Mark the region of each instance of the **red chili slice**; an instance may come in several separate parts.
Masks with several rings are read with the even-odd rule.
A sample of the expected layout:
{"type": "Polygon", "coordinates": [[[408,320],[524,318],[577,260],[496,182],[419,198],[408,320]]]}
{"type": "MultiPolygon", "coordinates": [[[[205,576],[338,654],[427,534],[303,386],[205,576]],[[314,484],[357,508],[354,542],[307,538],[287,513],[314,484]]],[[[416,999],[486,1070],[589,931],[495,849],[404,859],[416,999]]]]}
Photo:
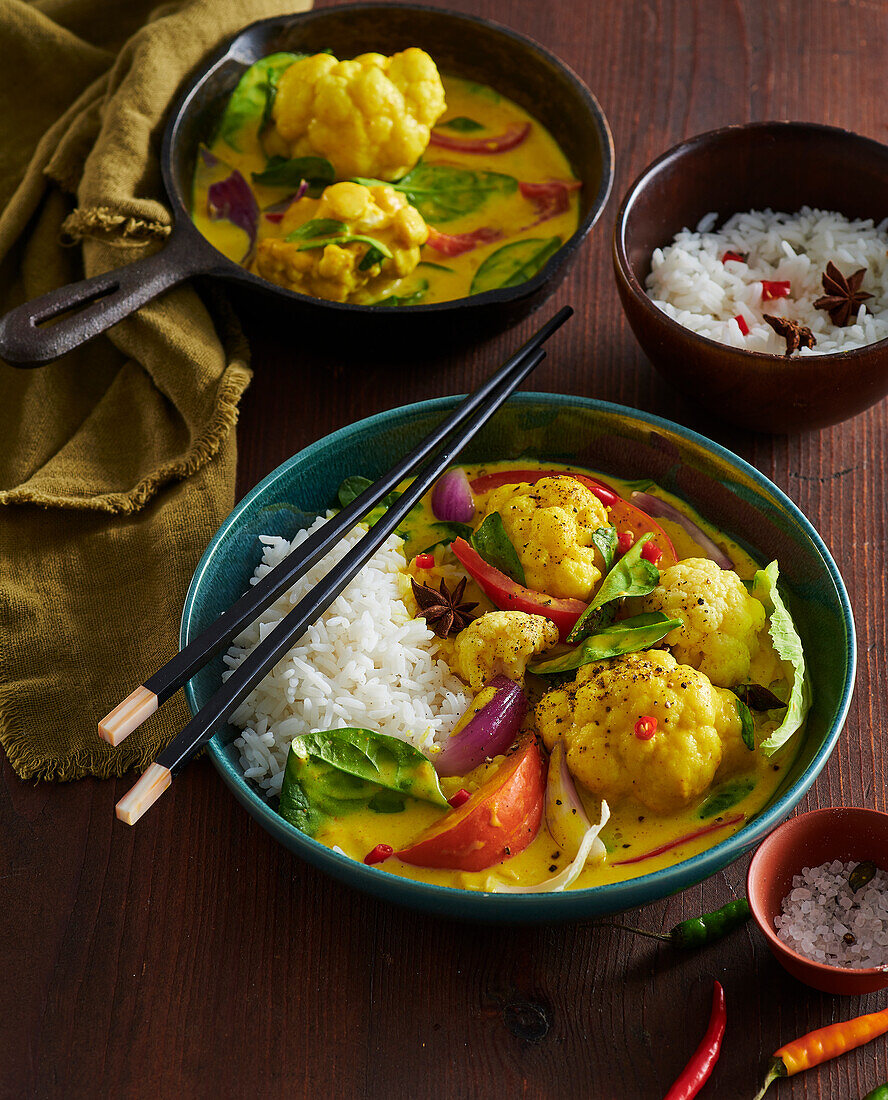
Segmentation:
{"type": "Polygon", "coordinates": [[[612,865],[614,866],[632,864],[660,855],[681,845],[713,832],[735,825],[744,820],[746,815],[741,812],[721,819],[717,819],[716,822],[684,835],[657,848],[640,855],[616,861],[612,865]]]}
{"type": "Polygon", "coordinates": [[[495,242],[503,237],[503,231],[490,227],[482,227],[470,232],[459,234],[449,234],[443,233],[429,226],[429,235],[426,242],[431,248],[444,255],[451,256],[457,256],[472,250],[481,245],[495,242]]]}
{"type": "Polygon", "coordinates": [[[455,809],[462,805],[470,799],[471,795],[466,789],[462,788],[448,799],[449,804],[455,809]]]}
{"type": "Polygon", "coordinates": [[[741,332],[744,336],[748,335],[750,330],[746,321],[742,315],[736,315],[734,319],[738,325],[741,332]]]}
{"type": "Polygon", "coordinates": [[[499,135],[475,138],[460,138],[432,131],[429,144],[454,151],[479,154],[504,152],[515,148],[525,141],[531,131],[531,122],[515,124],[499,135]]]}
{"type": "Polygon", "coordinates": [[[725,263],[729,261],[733,261],[742,263],[746,263],[747,261],[746,257],[733,251],[726,251],[721,258],[721,262],[725,263]]]}
{"type": "Polygon", "coordinates": [[[648,741],[654,736],[657,730],[658,722],[656,716],[642,716],[636,722],[634,728],[635,737],[643,741],[648,741]]]}
{"type": "Polygon", "coordinates": [[[776,281],[762,280],[762,300],[766,301],[773,300],[789,296],[791,288],[791,281],[776,281]]]}

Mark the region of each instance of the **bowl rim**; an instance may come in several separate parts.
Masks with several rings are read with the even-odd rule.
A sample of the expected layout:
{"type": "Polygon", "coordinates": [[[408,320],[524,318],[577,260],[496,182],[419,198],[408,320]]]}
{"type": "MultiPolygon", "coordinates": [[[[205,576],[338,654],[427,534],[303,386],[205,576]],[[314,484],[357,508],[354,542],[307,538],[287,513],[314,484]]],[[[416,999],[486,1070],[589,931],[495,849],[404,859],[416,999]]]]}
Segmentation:
{"type": "MultiPolygon", "coordinates": [[[[692,136],[667,149],[638,174],[626,192],[618,210],[613,236],[613,256],[620,278],[648,316],[658,319],[668,331],[697,345],[703,352],[712,348],[726,349],[743,357],[751,364],[767,365],[786,364],[788,360],[784,354],[756,351],[727,344],[683,326],[654,304],[637,278],[628,257],[626,242],[626,223],[640,194],[668,161],[717,141],[726,139],[739,132],[769,129],[789,130],[794,129],[835,136],[873,146],[888,155],[888,145],[845,128],[820,123],[788,120],[772,120],[727,125],[692,136]]],[[[813,362],[819,366],[834,362],[842,363],[861,358],[877,349],[888,349],[888,336],[881,340],[842,352],[800,355],[790,360],[793,364],[813,362]]]]}
{"type": "MultiPolygon", "coordinates": [[[[788,815],[814,783],[834,748],[847,716],[856,676],[857,651],[851,603],[836,565],[816,529],[786,494],[754,467],[719,444],[660,416],[616,404],[578,396],[526,391],[511,396],[509,404],[577,405],[598,413],[630,419],[652,428],[667,431],[723,460],[773,496],[808,537],[834,587],[841,610],[847,641],[846,676],[837,708],[823,743],[806,771],[784,794],[732,835],[703,852],[659,871],[601,886],[561,892],[520,895],[490,893],[420,882],[360,863],[313,840],[280,817],[227,757],[217,734],[207,744],[208,755],[226,785],[249,813],[276,839],[308,862],[371,893],[381,894],[401,904],[447,912],[457,898],[463,914],[482,920],[570,919],[592,897],[601,902],[596,911],[615,912],[654,900],[637,896],[640,882],[646,895],[653,884],[658,899],[706,879],[756,845],[788,815]]],[[[357,420],[312,443],[280,464],[248,492],[219,527],[196,566],[183,606],[179,643],[181,648],[191,638],[196,616],[196,600],[206,576],[211,573],[218,546],[260,496],[268,491],[317,446],[348,441],[350,436],[372,425],[377,433],[395,418],[448,413],[462,396],[455,394],[400,406],[357,420]]],[[[190,714],[198,710],[193,680],[184,685],[190,714]]]]}
{"type": "Polygon", "coordinates": [[[770,921],[764,918],[759,909],[759,891],[752,885],[755,878],[766,876],[758,870],[759,861],[763,861],[769,848],[779,842],[779,835],[785,829],[794,827],[794,823],[813,817],[839,817],[848,812],[871,814],[888,820],[888,813],[872,807],[843,805],[823,807],[797,815],[783,822],[767,836],[753,855],[747,870],[747,898],[754,921],[767,940],[773,952],[778,955],[783,954],[795,960],[799,965],[826,976],[859,977],[863,979],[884,976],[888,979],[888,963],[872,968],[856,968],[837,966],[819,962],[806,956],[795,950],[779,937],[771,926],[770,921]]]}
{"type": "Polygon", "coordinates": [[[557,249],[533,278],[513,287],[493,289],[473,296],[407,307],[409,315],[433,315],[456,307],[476,309],[495,303],[518,301],[531,296],[544,285],[582,244],[604,211],[613,188],[615,151],[609,122],[596,96],[575,71],[560,58],[536,40],[492,19],[446,8],[414,4],[395,4],[381,0],[361,3],[340,3],[327,7],[269,17],[251,22],[225,38],[185,79],[176,95],[163,137],[161,163],[165,186],[177,223],[194,230],[217,256],[217,266],[212,273],[264,289],[273,289],[291,301],[326,306],[343,313],[377,315],[384,306],[326,301],[277,285],[242,267],[216,248],[194,225],[186,198],[178,184],[173,165],[181,121],[192,108],[192,101],[204,83],[224,61],[230,59],[247,67],[237,53],[237,46],[243,36],[260,28],[285,27],[307,23],[347,10],[352,14],[380,9],[429,13],[488,28],[536,53],[561,71],[583,101],[599,135],[601,150],[601,179],[589,210],[576,229],[557,249]]]}

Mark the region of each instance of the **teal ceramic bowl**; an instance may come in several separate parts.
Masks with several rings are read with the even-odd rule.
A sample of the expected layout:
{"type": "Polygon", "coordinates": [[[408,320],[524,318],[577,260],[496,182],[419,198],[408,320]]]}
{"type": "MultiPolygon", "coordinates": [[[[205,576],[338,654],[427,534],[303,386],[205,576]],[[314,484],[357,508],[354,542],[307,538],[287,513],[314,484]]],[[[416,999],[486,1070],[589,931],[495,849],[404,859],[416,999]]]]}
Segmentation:
{"type": "MultiPolygon", "coordinates": [[[[277,815],[260,790],[242,776],[232,742],[238,731],[228,726],[209,743],[209,754],[223,780],[246,810],[283,846],[336,878],[389,901],[451,917],[490,922],[549,922],[585,919],[646,904],[700,882],[753,848],[793,810],[824,766],[843,727],[853,687],[856,659],[852,613],[840,574],[817,532],[789,499],[754,468],[720,446],[676,424],[623,407],[580,398],[545,394],[515,395],[461,455],[464,462],[528,458],[576,463],[631,480],[648,477],[690,503],[761,561],[779,559],[782,584],[805,644],[815,695],[800,756],[769,805],[736,834],[689,860],[626,882],[554,894],[532,895],[488,894],[418,883],[354,861],[313,841],[277,815]]],[[[339,483],[351,473],[377,478],[420,439],[456,404],[458,398],[445,398],[395,409],[348,426],[296,454],[257,485],[225,520],[198,565],[185,602],[180,641],[185,645],[243,593],[260,555],[259,534],[291,536],[334,500],[339,483]]],[[[185,687],[189,705],[194,714],[217,688],[222,670],[221,658],[205,668],[185,687]]]]}

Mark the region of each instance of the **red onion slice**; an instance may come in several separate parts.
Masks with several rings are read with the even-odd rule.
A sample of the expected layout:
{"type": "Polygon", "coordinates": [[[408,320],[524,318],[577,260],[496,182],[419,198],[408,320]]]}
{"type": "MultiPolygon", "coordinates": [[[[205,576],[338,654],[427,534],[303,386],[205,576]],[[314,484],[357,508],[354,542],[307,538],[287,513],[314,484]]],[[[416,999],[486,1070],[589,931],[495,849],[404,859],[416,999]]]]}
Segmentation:
{"type": "Polygon", "coordinates": [[[473,705],[473,709],[481,699],[482,704],[463,727],[451,736],[433,763],[439,776],[463,776],[487,759],[505,752],[513,742],[519,731],[527,709],[527,700],[521,687],[504,676],[497,676],[487,686],[473,705]],[[489,693],[489,689],[494,689],[491,698],[482,698],[489,693]]]}
{"type": "Polygon", "coordinates": [[[669,519],[683,528],[690,537],[706,551],[707,555],[723,569],[730,570],[734,569],[734,563],[726,554],[698,525],[669,503],[650,494],[635,491],[631,495],[631,501],[652,517],[669,519]]]}
{"type": "Polygon", "coordinates": [[[432,511],[438,520],[464,523],[470,523],[475,513],[475,508],[473,494],[465,471],[458,466],[445,472],[437,481],[432,491],[431,502],[432,511]]]}

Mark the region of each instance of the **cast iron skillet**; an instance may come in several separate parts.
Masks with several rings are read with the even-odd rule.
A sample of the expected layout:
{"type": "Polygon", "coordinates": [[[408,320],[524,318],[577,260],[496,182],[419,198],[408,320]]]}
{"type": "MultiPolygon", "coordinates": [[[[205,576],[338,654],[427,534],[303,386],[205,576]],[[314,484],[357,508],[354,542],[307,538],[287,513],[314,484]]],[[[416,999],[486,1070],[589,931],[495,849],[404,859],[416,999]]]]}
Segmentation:
{"type": "Polygon", "coordinates": [[[194,275],[217,276],[249,286],[273,299],[288,318],[316,326],[335,324],[336,328],[401,339],[418,330],[466,334],[509,326],[541,303],[562,281],[577,250],[607,201],[613,177],[613,145],[608,123],[595,97],[569,68],[536,43],[490,21],[438,9],[363,3],[256,22],[237,34],[187,79],[167,124],[161,151],[162,175],[175,225],[162,251],[115,270],[53,291],[7,313],[0,321],[0,358],[22,368],[48,363],[106,330],[170,287],[194,275]],[[582,182],[579,228],[534,278],[518,286],[443,303],[393,309],[326,302],[280,288],[247,271],[218,252],[195,228],[188,213],[197,144],[210,140],[226,100],[248,65],[275,51],[317,52],[329,48],[341,59],[372,51],[390,54],[411,46],[424,48],[442,69],[492,86],[528,110],[554,135],[582,182]]]}

